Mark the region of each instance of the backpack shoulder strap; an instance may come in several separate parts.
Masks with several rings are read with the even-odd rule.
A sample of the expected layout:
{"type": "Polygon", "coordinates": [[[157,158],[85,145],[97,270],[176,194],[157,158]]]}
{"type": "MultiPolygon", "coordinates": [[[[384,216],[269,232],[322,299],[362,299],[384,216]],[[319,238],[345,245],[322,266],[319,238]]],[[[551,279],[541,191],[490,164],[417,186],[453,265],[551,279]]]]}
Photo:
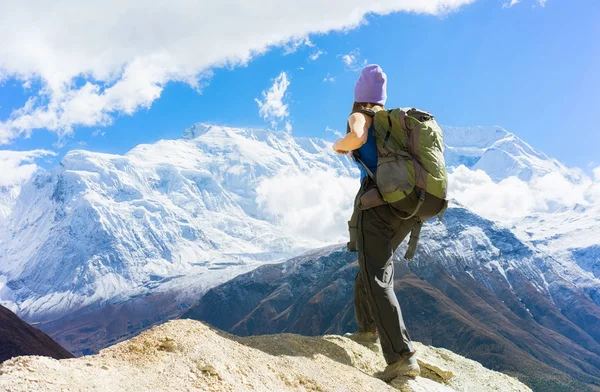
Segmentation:
{"type": "Polygon", "coordinates": [[[377,112],[375,110],[367,108],[363,109],[360,109],[356,111],[352,112],[355,113],[361,113],[371,117],[374,117],[377,112]]]}
{"type": "MultiPolygon", "coordinates": [[[[360,158],[358,154],[354,154],[354,158],[364,169],[370,178],[374,181],[375,181],[375,176],[373,172],[368,168],[360,158]]],[[[363,108],[365,109],[360,109],[353,112],[351,113],[361,113],[366,115],[370,117],[374,117],[376,115],[377,111],[374,110],[369,108],[363,108]]],[[[351,132],[350,131],[350,127],[348,123],[347,125],[347,133],[351,132]]]]}
{"type": "Polygon", "coordinates": [[[376,181],[375,175],[374,174],[363,162],[359,157],[360,156],[355,156],[356,161],[361,164],[361,165],[364,169],[369,177],[374,181],[376,181]]]}
{"type": "MultiPolygon", "coordinates": [[[[366,115],[370,117],[374,117],[376,115],[377,111],[374,110],[369,108],[364,108],[366,109],[360,109],[352,112],[351,114],[357,113],[361,113],[366,115]]],[[[347,128],[346,133],[349,133],[350,131],[350,127],[348,123],[347,124],[347,128]]]]}

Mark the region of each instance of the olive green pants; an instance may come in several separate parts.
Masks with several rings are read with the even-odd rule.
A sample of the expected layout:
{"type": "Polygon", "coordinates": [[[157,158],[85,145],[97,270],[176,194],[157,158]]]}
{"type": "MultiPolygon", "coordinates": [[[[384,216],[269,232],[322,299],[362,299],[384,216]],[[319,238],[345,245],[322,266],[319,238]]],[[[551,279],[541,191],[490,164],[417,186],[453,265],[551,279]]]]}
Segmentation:
{"type": "Polygon", "coordinates": [[[354,295],[355,315],[359,332],[379,332],[383,354],[388,364],[398,361],[408,354],[415,351],[405,326],[399,303],[394,291],[394,268],[392,258],[394,252],[401,242],[407,237],[418,218],[403,220],[393,213],[389,205],[383,205],[359,212],[358,233],[359,272],[355,280],[354,295]]]}

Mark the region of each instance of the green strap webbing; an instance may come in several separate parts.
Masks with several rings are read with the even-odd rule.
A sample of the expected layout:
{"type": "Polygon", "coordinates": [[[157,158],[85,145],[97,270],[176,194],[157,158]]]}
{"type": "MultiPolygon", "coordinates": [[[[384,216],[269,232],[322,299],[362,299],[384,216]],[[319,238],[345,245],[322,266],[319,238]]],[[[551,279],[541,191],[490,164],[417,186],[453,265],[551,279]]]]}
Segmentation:
{"type": "Polygon", "coordinates": [[[375,110],[367,108],[363,109],[360,109],[352,113],[360,113],[373,117],[377,113],[375,110]]]}
{"type": "Polygon", "coordinates": [[[352,215],[350,221],[348,221],[349,235],[349,241],[347,245],[348,252],[358,252],[358,221],[359,209],[358,205],[360,200],[361,191],[363,186],[361,183],[361,188],[357,194],[354,201],[354,207],[352,215]]]}
{"type": "Polygon", "coordinates": [[[425,201],[425,196],[426,192],[424,190],[420,190],[419,200],[415,209],[412,214],[407,217],[402,217],[397,214],[396,213],[392,207],[392,212],[400,219],[404,220],[408,220],[411,219],[416,216],[425,201]]]}
{"type": "Polygon", "coordinates": [[[416,251],[420,235],[421,229],[423,225],[423,221],[419,219],[415,224],[412,229],[408,246],[407,250],[405,254],[404,258],[409,261],[413,261],[416,251]]]}
{"type": "Polygon", "coordinates": [[[370,178],[374,181],[376,181],[375,178],[374,174],[362,161],[358,156],[355,156],[356,159],[361,165],[365,170],[370,178]]]}
{"type": "Polygon", "coordinates": [[[389,162],[393,162],[399,159],[397,158],[399,157],[404,157],[404,158],[412,160],[413,156],[409,153],[405,151],[399,150],[392,152],[396,155],[392,156],[380,156],[378,159],[378,164],[386,163],[389,162]]]}
{"type": "Polygon", "coordinates": [[[439,222],[442,222],[443,217],[445,213],[448,208],[448,200],[445,200],[442,210],[438,213],[438,216],[439,222]]]}
{"type": "Polygon", "coordinates": [[[359,210],[355,205],[350,221],[348,221],[349,235],[349,240],[347,244],[347,250],[350,252],[358,252],[358,218],[359,210]]]}

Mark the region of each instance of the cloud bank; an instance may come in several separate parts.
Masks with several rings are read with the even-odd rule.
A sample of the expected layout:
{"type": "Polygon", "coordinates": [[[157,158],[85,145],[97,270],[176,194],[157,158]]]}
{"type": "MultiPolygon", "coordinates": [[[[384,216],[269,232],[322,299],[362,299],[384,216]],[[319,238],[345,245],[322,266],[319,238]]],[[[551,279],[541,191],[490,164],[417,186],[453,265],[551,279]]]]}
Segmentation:
{"type": "Polygon", "coordinates": [[[510,177],[497,183],[492,180],[484,171],[478,170],[474,171],[460,165],[449,174],[449,197],[453,198],[482,216],[493,220],[509,224],[513,224],[524,217],[537,213],[550,213],[565,207],[570,208],[576,205],[600,205],[600,167],[594,171],[594,178],[584,177],[582,181],[578,183],[570,182],[562,173],[554,172],[527,182],[521,180],[516,177],[510,177]]]}
{"type": "Polygon", "coordinates": [[[27,180],[39,169],[38,165],[34,163],[35,160],[49,155],[57,155],[54,152],[45,150],[19,151],[12,151],[0,150],[0,186],[8,186],[21,184],[27,180]]]}
{"type": "Polygon", "coordinates": [[[286,170],[278,173],[275,177],[263,180],[257,190],[257,202],[262,211],[273,218],[286,230],[291,234],[299,235],[323,242],[334,243],[340,242],[347,238],[347,222],[351,216],[354,197],[360,185],[358,178],[342,177],[331,171],[316,171],[309,173],[303,173],[293,170],[286,170]]]}
{"type": "MultiPolygon", "coordinates": [[[[337,243],[345,241],[347,237],[347,222],[351,215],[354,198],[359,187],[358,178],[341,177],[330,171],[317,171],[307,174],[294,171],[284,171],[272,178],[263,180],[257,191],[257,202],[263,213],[273,218],[292,234],[300,235],[327,243],[337,243]]],[[[551,213],[561,208],[578,205],[600,205],[600,166],[594,170],[594,178],[585,178],[578,184],[572,183],[559,173],[551,173],[527,183],[513,176],[497,183],[481,170],[471,170],[464,166],[459,166],[449,176],[449,196],[485,218],[509,225],[516,224],[519,220],[536,213],[551,213]]]]}
{"type": "Polygon", "coordinates": [[[273,47],[306,42],[307,35],[354,28],[363,23],[368,13],[383,15],[395,12],[409,12],[441,14],[455,10],[475,0],[383,0],[367,2],[355,0],[309,1],[286,1],[248,1],[234,0],[193,2],[185,0],[128,1],[108,0],[102,2],[30,0],[26,1],[0,2],[0,83],[9,79],[19,80],[32,93],[25,105],[14,110],[8,118],[0,119],[0,144],[7,144],[19,137],[26,136],[36,129],[48,129],[62,137],[69,134],[78,126],[96,127],[109,125],[117,115],[130,115],[141,109],[149,108],[169,82],[183,82],[199,90],[210,77],[210,70],[216,67],[230,67],[244,64],[273,47]]]}

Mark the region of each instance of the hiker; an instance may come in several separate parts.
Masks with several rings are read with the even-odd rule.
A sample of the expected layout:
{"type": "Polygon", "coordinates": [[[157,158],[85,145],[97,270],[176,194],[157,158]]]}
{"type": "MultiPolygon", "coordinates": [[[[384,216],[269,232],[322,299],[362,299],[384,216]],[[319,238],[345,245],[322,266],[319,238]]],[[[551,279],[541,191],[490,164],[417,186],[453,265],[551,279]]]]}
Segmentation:
{"type": "MultiPolygon", "coordinates": [[[[359,271],[355,281],[354,292],[355,315],[359,331],[349,337],[372,348],[379,341],[388,366],[381,372],[376,373],[376,377],[388,382],[399,376],[417,377],[420,373],[413,344],[406,329],[398,300],[393,289],[394,277],[393,253],[402,241],[412,232],[407,258],[413,257],[421,225],[424,220],[443,212],[447,203],[445,199],[445,182],[442,191],[435,192],[439,196],[431,195],[424,191],[428,184],[417,183],[415,178],[428,175],[403,148],[399,143],[406,143],[401,122],[406,121],[425,130],[426,125],[435,134],[433,116],[415,109],[407,114],[401,109],[385,111],[387,78],[380,66],[372,64],[363,68],[354,90],[354,104],[347,123],[347,135],[334,143],[333,148],[339,154],[351,153],[359,165],[361,173],[361,186],[356,198],[355,209],[350,225],[350,250],[358,251],[359,271]],[[411,165],[414,175],[408,179],[411,165]],[[402,132],[402,137],[395,138],[396,132],[402,132]],[[379,136],[385,138],[378,147],[379,136]],[[377,178],[378,164],[381,175],[377,178]],[[390,189],[389,183],[395,184],[390,189]]],[[[443,158],[443,143],[436,139],[437,133],[430,142],[435,139],[436,146],[442,149],[441,167],[434,168],[442,178],[446,176],[443,158]]]]}

